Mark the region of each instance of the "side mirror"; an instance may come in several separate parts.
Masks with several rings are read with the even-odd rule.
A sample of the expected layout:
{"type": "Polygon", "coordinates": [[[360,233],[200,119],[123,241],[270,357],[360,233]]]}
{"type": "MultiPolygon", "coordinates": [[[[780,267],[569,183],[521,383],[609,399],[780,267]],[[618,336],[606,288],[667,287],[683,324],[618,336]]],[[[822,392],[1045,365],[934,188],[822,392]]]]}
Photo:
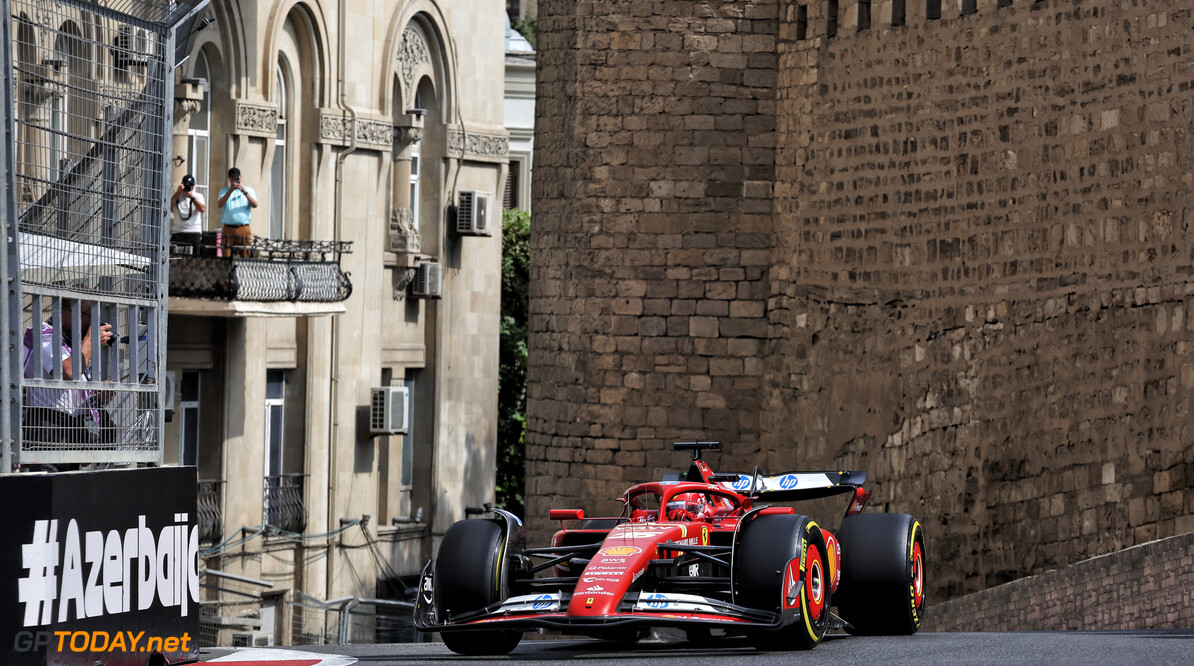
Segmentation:
{"type": "Polygon", "coordinates": [[[581,509],[553,509],[549,511],[549,518],[552,520],[558,520],[562,521],[567,520],[580,520],[584,518],[584,511],[581,509]]]}

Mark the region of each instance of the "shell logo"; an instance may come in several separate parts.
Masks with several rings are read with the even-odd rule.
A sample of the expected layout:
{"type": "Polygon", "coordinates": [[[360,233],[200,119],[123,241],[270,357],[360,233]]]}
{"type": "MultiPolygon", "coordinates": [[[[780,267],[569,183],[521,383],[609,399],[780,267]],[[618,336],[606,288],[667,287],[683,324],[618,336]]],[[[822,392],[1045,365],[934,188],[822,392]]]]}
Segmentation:
{"type": "Polygon", "coordinates": [[[636,554],[642,552],[640,548],[632,546],[618,546],[603,549],[600,553],[601,555],[610,556],[624,556],[636,554]]]}

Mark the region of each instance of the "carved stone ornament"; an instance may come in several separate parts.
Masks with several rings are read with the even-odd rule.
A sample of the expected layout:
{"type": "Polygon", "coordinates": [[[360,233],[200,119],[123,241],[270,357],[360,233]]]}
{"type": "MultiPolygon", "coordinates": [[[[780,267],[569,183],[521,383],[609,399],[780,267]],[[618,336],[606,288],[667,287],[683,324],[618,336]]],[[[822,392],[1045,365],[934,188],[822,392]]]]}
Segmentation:
{"type": "MultiPolygon", "coordinates": [[[[392,143],[391,138],[392,126],[387,122],[358,118],[356,122],[356,136],[358,144],[390,150],[392,143]]],[[[348,145],[350,136],[349,126],[353,123],[349,117],[333,113],[325,112],[320,116],[320,138],[322,142],[340,145],[348,145]]]]}
{"type": "Polygon", "coordinates": [[[237,101],[236,106],[236,128],[239,133],[258,134],[272,136],[276,134],[278,114],[276,107],[237,101]]]}
{"type": "Polygon", "coordinates": [[[392,127],[389,123],[371,120],[358,119],[357,124],[356,133],[358,142],[388,148],[391,146],[392,127]]]}
{"type": "Polygon", "coordinates": [[[61,22],[61,18],[57,14],[51,0],[35,0],[34,16],[37,24],[49,28],[57,28],[56,19],[61,22]]]}
{"type": "Polygon", "coordinates": [[[201,106],[201,102],[196,100],[177,98],[174,101],[174,134],[186,134],[191,118],[194,113],[198,112],[201,106]]]}
{"type": "Polygon", "coordinates": [[[422,140],[424,132],[423,128],[417,127],[413,127],[393,126],[394,140],[400,148],[404,148],[422,140]]]}
{"type": "Polygon", "coordinates": [[[348,132],[347,127],[350,123],[349,119],[343,116],[325,113],[320,117],[320,137],[322,141],[336,143],[344,143],[348,132]]]}
{"type": "Polygon", "coordinates": [[[431,62],[430,51],[422,35],[416,29],[409,27],[404,31],[402,40],[397,53],[397,58],[404,91],[409,91],[420,66],[431,62]]]}
{"type": "Polygon", "coordinates": [[[409,286],[413,280],[416,274],[416,268],[394,268],[392,277],[393,295],[393,300],[404,300],[409,286]]]}
{"type": "Polygon", "coordinates": [[[391,217],[389,235],[389,251],[399,254],[418,254],[421,249],[421,238],[414,222],[412,208],[395,208],[391,217]]]}
{"type": "Polygon", "coordinates": [[[509,137],[505,135],[496,135],[471,132],[466,132],[456,128],[448,130],[448,152],[453,155],[488,160],[504,160],[508,158],[509,150],[509,137]]]}

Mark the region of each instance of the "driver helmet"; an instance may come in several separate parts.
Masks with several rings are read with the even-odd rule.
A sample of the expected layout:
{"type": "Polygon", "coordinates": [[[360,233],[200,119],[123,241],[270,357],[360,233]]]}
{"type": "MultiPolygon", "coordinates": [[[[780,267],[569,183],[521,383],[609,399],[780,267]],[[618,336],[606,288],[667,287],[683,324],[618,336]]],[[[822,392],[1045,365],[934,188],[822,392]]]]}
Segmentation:
{"type": "Polygon", "coordinates": [[[705,507],[706,503],[703,496],[698,493],[685,493],[674,496],[667,504],[667,515],[670,520],[681,520],[685,515],[681,512],[686,512],[694,518],[698,516],[705,507]]]}

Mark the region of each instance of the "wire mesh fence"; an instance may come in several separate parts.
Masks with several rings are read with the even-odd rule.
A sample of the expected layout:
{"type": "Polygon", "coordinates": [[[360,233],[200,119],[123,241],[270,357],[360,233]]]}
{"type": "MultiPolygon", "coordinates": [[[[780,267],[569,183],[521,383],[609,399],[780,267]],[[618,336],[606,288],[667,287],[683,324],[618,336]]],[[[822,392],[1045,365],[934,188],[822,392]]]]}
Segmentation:
{"type": "Polygon", "coordinates": [[[291,615],[291,645],[332,645],[341,643],[342,623],[346,605],[354,599],[350,597],[326,602],[298,592],[295,600],[287,600],[291,615]]]}
{"type": "Polygon", "coordinates": [[[269,582],[231,574],[212,569],[201,570],[200,584],[202,595],[198,642],[201,647],[212,647],[233,644],[234,635],[262,631],[262,615],[263,593],[273,587],[269,582]]]}
{"type": "Polygon", "coordinates": [[[413,603],[393,600],[369,599],[360,599],[358,604],[352,606],[348,613],[348,620],[345,641],[350,644],[416,642],[422,637],[413,627],[413,603]]]}
{"type": "Polygon", "coordinates": [[[11,139],[4,156],[10,191],[2,216],[10,242],[7,275],[16,288],[5,296],[9,323],[10,343],[22,351],[22,370],[8,382],[22,403],[21,428],[8,427],[8,436],[20,440],[17,461],[21,464],[156,462],[161,460],[162,398],[160,374],[164,366],[164,327],[167,267],[165,185],[173,80],[175,22],[190,20],[205,0],[0,0],[0,13],[12,46],[4,55],[6,103],[0,113],[11,139]]]}
{"type": "Polygon", "coordinates": [[[147,28],[81,11],[74,3],[10,0],[16,31],[12,79],[18,90],[13,111],[17,126],[15,161],[22,283],[66,287],[79,291],[151,299],[156,296],[155,281],[161,252],[163,175],[166,171],[164,150],[170,68],[166,56],[169,35],[165,27],[147,28]]]}

